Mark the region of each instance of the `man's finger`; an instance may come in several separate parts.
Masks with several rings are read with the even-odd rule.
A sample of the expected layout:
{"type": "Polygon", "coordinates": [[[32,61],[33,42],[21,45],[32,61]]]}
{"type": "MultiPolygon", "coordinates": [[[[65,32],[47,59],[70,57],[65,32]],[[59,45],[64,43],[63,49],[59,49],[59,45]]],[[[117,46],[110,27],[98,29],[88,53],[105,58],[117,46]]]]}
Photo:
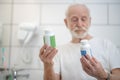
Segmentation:
{"type": "Polygon", "coordinates": [[[91,60],[90,56],[87,54],[86,53],[85,57],[87,60],[91,60]]]}
{"type": "Polygon", "coordinates": [[[44,51],[47,47],[47,45],[44,45],[40,50],[40,54],[41,56],[44,52],[44,51]]]}
{"type": "Polygon", "coordinates": [[[90,61],[85,58],[85,56],[83,56],[83,62],[85,63],[86,67],[90,69],[91,70],[93,70],[93,67],[90,61]]]}
{"type": "Polygon", "coordinates": [[[58,51],[58,50],[54,49],[48,57],[51,61],[57,53],[58,51]]]}

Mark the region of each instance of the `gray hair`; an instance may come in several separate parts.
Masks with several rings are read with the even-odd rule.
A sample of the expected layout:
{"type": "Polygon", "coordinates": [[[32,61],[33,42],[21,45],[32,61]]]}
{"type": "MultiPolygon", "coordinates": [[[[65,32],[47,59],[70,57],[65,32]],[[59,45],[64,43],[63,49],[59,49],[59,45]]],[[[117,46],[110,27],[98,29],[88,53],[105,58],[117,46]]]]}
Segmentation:
{"type": "Polygon", "coordinates": [[[87,11],[88,9],[88,13],[90,17],[90,11],[88,7],[84,4],[76,3],[74,3],[69,6],[68,7],[65,13],[66,18],[67,17],[70,9],[71,7],[80,6],[86,8],[87,11]]]}

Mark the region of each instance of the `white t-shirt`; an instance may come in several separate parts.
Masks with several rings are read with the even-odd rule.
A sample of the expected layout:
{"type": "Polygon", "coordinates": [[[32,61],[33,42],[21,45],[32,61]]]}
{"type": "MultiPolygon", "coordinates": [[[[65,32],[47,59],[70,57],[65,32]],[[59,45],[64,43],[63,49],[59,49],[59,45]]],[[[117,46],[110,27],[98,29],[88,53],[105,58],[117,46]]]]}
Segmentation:
{"type": "MultiPolygon", "coordinates": [[[[54,61],[54,66],[55,72],[61,74],[62,80],[98,80],[96,79],[95,78],[90,76],[86,73],[84,71],[82,68],[82,66],[80,60],[81,56],[80,51],[80,43],[74,44],[76,43],[70,43],[66,44],[62,46],[58,47],[58,54],[55,56],[54,61]]],[[[90,40],[89,41],[89,42],[91,46],[92,51],[92,55],[100,62],[101,62],[102,65],[105,70],[105,71],[109,72],[113,69],[116,68],[120,68],[120,54],[118,50],[111,42],[107,40],[103,40],[98,38],[94,38],[90,40]]]]}

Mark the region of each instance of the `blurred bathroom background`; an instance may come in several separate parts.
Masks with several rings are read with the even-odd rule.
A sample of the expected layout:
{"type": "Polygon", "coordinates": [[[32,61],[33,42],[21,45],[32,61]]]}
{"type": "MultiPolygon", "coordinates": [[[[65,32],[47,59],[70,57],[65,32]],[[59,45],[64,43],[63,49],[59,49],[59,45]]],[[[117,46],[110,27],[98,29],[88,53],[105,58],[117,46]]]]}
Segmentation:
{"type": "MultiPolygon", "coordinates": [[[[90,9],[91,13],[92,21],[90,32],[93,36],[104,38],[111,40],[118,48],[120,51],[120,4],[120,0],[0,0],[0,76],[2,73],[1,71],[12,69],[13,69],[17,70],[17,74],[22,75],[17,77],[17,80],[43,80],[43,67],[42,63],[38,57],[40,48],[43,44],[43,30],[47,28],[51,29],[55,32],[56,38],[56,42],[57,46],[66,43],[70,41],[71,37],[69,32],[65,26],[64,21],[65,15],[65,11],[69,4],[78,2],[79,3],[83,3],[87,5],[90,9]],[[26,38],[29,36],[29,39],[26,38]]],[[[0,80],[2,80],[2,78],[0,78],[0,80]]]]}

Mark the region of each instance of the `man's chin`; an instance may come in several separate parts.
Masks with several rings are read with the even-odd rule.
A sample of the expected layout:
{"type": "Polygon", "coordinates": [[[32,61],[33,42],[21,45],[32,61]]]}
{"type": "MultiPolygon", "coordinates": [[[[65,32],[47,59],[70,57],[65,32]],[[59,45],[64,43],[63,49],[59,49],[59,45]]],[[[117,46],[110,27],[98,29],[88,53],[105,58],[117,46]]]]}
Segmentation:
{"type": "Polygon", "coordinates": [[[76,38],[80,38],[78,39],[82,38],[80,39],[85,38],[86,37],[88,33],[87,32],[83,34],[71,33],[72,35],[72,37],[76,38]]]}
{"type": "Polygon", "coordinates": [[[86,37],[87,36],[74,36],[72,37],[82,39],[86,37]]]}

